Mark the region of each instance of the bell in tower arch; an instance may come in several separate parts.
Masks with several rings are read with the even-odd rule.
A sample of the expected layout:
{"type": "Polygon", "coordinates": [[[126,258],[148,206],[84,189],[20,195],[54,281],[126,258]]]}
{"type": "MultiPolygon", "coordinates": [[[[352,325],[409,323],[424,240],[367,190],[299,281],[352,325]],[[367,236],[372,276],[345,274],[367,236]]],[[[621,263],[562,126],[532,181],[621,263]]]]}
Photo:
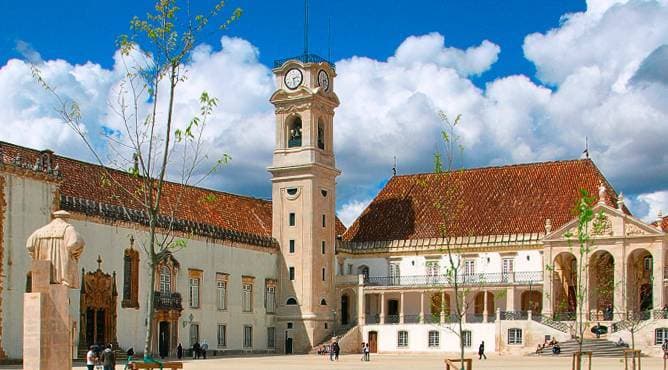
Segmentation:
{"type": "Polygon", "coordinates": [[[302,121],[300,116],[294,116],[290,122],[288,126],[288,148],[296,147],[300,147],[302,144],[302,121]]]}

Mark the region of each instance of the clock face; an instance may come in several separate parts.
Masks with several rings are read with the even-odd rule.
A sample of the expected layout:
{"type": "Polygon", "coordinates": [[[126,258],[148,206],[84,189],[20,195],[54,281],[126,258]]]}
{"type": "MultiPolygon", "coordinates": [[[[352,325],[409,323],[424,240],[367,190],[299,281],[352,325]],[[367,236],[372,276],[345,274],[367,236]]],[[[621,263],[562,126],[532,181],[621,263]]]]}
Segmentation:
{"type": "Polygon", "coordinates": [[[286,74],[284,78],[285,85],[290,89],[294,89],[298,87],[302,82],[303,77],[302,72],[298,69],[294,68],[289,70],[286,74]]]}
{"type": "Polygon", "coordinates": [[[329,77],[327,73],[323,70],[320,70],[318,74],[318,80],[319,86],[323,88],[326,91],[330,90],[329,89],[329,77]]]}

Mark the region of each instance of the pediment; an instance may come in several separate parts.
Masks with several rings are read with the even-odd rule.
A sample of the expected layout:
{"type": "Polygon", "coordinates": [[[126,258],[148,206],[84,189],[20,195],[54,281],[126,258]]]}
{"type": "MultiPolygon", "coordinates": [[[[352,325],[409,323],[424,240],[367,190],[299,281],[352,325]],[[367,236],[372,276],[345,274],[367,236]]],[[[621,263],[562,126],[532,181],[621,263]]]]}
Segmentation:
{"type": "MultiPolygon", "coordinates": [[[[590,225],[591,237],[595,239],[600,238],[626,238],[635,237],[658,236],[663,235],[663,232],[652,226],[647,224],[642,221],[619,210],[604,204],[596,204],[593,209],[594,213],[600,215],[600,219],[597,220],[597,228],[592,227],[594,222],[590,225]]],[[[561,227],[545,236],[544,241],[561,241],[569,239],[577,239],[578,227],[578,222],[575,218],[561,226],[561,227]]]]}

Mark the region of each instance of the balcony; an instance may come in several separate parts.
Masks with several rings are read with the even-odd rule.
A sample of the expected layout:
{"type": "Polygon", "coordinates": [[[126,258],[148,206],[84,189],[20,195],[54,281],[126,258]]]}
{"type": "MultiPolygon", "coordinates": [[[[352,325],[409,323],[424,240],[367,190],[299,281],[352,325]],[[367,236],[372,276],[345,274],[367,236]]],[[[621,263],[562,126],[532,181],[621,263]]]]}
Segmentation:
{"type": "MultiPolygon", "coordinates": [[[[457,276],[456,281],[460,286],[491,286],[514,285],[537,285],[543,283],[543,271],[530,271],[528,272],[496,273],[462,274],[457,276]]],[[[452,287],[455,282],[455,276],[448,274],[440,275],[418,275],[369,277],[365,282],[365,286],[393,287],[398,286],[413,287],[417,286],[424,287],[452,287]]]]}
{"type": "Polygon", "coordinates": [[[154,304],[155,310],[174,310],[183,311],[181,294],[176,292],[172,293],[166,293],[154,291],[154,304]]]}

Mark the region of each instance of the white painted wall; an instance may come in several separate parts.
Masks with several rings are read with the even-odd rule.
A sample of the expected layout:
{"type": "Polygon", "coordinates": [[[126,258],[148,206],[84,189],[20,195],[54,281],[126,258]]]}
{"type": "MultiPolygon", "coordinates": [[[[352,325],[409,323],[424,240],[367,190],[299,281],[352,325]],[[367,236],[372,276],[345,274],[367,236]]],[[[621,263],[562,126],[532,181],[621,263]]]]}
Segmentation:
{"type": "MultiPolygon", "coordinates": [[[[378,352],[455,352],[459,351],[459,337],[452,331],[456,329],[456,325],[407,324],[401,325],[365,325],[363,328],[363,341],[368,342],[368,332],[373,331],[378,332],[378,352]],[[438,347],[428,347],[428,333],[433,330],[439,331],[440,342],[438,347]],[[398,348],[397,343],[398,331],[403,330],[408,331],[408,346],[404,348],[398,348]]],[[[495,352],[495,338],[496,328],[494,323],[477,323],[475,324],[464,324],[464,330],[470,330],[472,334],[471,347],[464,348],[466,352],[477,353],[479,344],[484,341],[487,354],[495,352]]]]}
{"type": "MultiPolygon", "coordinates": [[[[215,243],[202,240],[187,240],[187,248],[173,254],[180,264],[176,285],[183,298],[184,309],[181,316],[181,321],[193,315],[193,321],[200,323],[200,338],[207,340],[210,349],[217,349],[217,324],[227,324],[227,350],[242,350],[243,325],[253,325],[253,350],[267,350],[267,327],[273,326],[273,315],[267,315],[264,306],[265,278],[277,279],[277,254],[240,247],[234,247],[228,241],[215,243]],[[203,279],[200,291],[201,306],[197,309],[189,308],[188,267],[203,270],[203,279]],[[253,313],[241,312],[241,279],[242,275],[255,276],[253,313]],[[220,312],[216,306],[215,272],[228,273],[228,309],[220,312]]],[[[8,175],[5,191],[7,204],[4,226],[4,288],[2,294],[3,346],[9,358],[20,358],[22,354],[23,297],[30,260],[25,248],[25,241],[33,231],[49,222],[54,187],[45,183],[8,175]]],[[[139,309],[121,308],[123,279],[123,252],[129,245],[129,236],[134,235],[136,248],[146,239],[146,233],[135,229],[98,223],[92,219],[86,220],[72,219],[72,223],[86,241],[86,247],[78,267],[90,271],[97,269],[97,255],[102,257],[102,270],[107,273],[117,272],[118,302],[117,339],[122,348],[142,349],[146,329],[144,323],[146,293],[154,290],[147,286],[148,278],[145,253],[140,250],[139,309]]],[[[70,311],[79,328],[79,312],[80,290],[70,290],[70,311]]],[[[185,348],[189,346],[189,330],[179,323],[179,339],[185,348]]]]}

